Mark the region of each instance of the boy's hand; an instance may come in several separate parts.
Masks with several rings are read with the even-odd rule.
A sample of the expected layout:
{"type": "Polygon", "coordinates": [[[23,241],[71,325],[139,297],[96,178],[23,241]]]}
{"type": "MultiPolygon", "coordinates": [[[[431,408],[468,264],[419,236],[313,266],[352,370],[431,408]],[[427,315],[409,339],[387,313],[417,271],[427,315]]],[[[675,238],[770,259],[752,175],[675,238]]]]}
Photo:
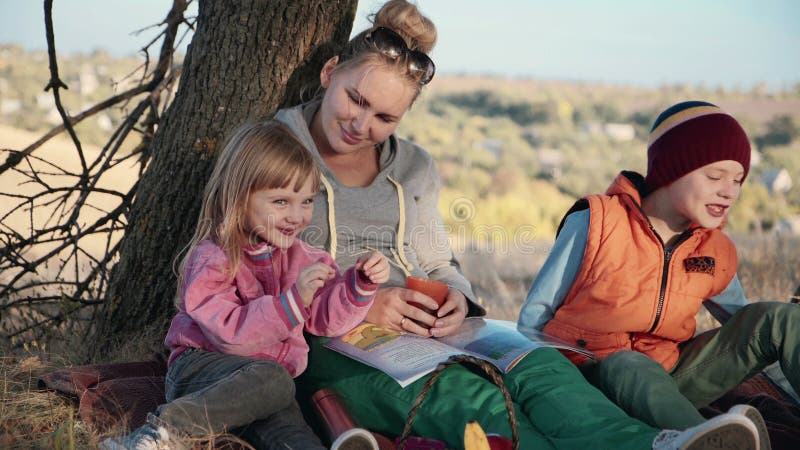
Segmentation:
{"type": "Polygon", "coordinates": [[[333,268],[326,264],[321,262],[317,262],[304,268],[299,274],[295,284],[303,302],[304,306],[309,306],[312,302],[315,294],[318,289],[323,286],[326,281],[331,279],[335,276],[335,272],[333,268]]]}
{"type": "Polygon", "coordinates": [[[358,274],[372,283],[377,284],[385,283],[389,278],[389,265],[385,255],[379,252],[371,252],[371,253],[361,256],[357,261],[354,267],[358,272],[358,274]]]}

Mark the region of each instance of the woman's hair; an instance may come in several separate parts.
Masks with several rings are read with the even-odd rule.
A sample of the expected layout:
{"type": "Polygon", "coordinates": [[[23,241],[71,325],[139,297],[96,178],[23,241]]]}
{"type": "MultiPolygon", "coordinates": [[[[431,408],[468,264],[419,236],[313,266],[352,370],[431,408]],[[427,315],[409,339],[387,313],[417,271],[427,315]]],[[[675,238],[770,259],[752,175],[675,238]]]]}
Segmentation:
{"type": "Polygon", "coordinates": [[[248,235],[246,219],[250,194],[259,190],[285,188],[294,180],[293,189],[298,192],[310,177],[314,191],[319,189],[320,171],[311,154],[286,126],[275,119],[265,122],[243,124],[229,136],[223,149],[219,155],[212,173],[204,191],[197,227],[177,270],[179,297],[183,286],[186,266],[195,248],[204,240],[210,240],[220,246],[230,261],[229,274],[233,277],[239,266],[243,246],[255,244],[253,237],[248,235]]]}
{"type": "Polygon", "coordinates": [[[393,58],[380,52],[366,40],[366,36],[374,30],[380,27],[388,28],[402,37],[410,50],[415,50],[427,54],[432,50],[436,42],[437,34],[435,26],[431,20],[421,14],[417,6],[405,0],[389,0],[382,6],[378,12],[367,16],[373,26],[359,33],[348,42],[339,57],[335,70],[341,70],[351,67],[356,67],[368,62],[375,63],[380,63],[396,69],[398,73],[405,77],[416,90],[415,98],[419,93],[423,85],[420,81],[424,74],[407,70],[405,57],[393,58]]]}

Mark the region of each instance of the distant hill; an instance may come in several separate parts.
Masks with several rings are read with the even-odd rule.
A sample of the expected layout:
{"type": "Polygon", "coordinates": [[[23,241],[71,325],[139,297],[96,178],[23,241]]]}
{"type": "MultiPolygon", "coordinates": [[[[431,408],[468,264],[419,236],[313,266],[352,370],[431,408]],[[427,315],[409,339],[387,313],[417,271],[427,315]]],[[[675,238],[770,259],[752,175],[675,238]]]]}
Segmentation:
{"type": "MultiPolygon", "coordinates": [[[[687,99],[702,99],[716,103],[737,117],[747,131],[755,148],[752,173],[729,223],[731,230],[745,232],[757,229],[769,229],[800,211],[800,85],[782,92],[770,92],[760,86],[745,90],[706,89],[701,86],[675,85],[647,88],[618,85],[438,74],[405,117],[398,132],[425,147],[436,159],[443,182],[440,206],[452,236],[461,235],[464,244],[475,239],[482,241],[494,239],[488,231],[499,227],[509,233],[532,226],[537,239],[551,239],[565,209],[580,195],[603,191],[620,169],[644,171],[647,132],[656,115],[668,105],[687,99]],[[785,168],[780,193],[761,180],[785,168]]],[[[45,52],[27,52],[17,46],[0,45],[0,124],[40,134],[60,122],[50,94],[42,91],[49,77],[45,52]]],[[[136,82],[141,70],[142,58],[113,58],[103,52],[86,55],[59,56],[60,74],[70,89],[62,92],[64,104],[74,114],[136,82]]],[[[83,142],[100,146],[122,118],[123,111],[115,110],[95,117],[79,129],[83,142]]],[[[20,148],[21,143],[9,141],[6,133],[0,133],[0,148],[20,148]]]]}

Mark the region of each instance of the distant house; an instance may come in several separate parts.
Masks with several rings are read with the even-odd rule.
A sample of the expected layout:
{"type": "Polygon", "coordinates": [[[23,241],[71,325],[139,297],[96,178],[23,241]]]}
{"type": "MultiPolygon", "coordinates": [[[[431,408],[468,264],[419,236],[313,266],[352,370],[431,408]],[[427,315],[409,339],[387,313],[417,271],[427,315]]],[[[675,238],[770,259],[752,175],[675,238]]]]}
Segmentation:
{"type": "Polygon", "coordinates": [[[37,107],[43,110],[48,111],[55,108],[55,100],[53,94],[50,92],[41,92],[36,95],[35,100],[37,107]]]}
{"type": "Polygon", "coordinates": [[[535,151],[540,165],[540,172],[547,178],[555,180],[561,176],[562,172],[562,167],[564,158],[561,152],[555,149],[546,148],[542,148],[535,151]]]}
{"type": "Polygon", "coordinates": [[[625,142],[633,140],[635,137],[635,129],[633,125],[625,123],[606,123],[603,127],[605,134],[614,141],[625,142]]]}
{"type": "Polygon", "coordinates": [[[521,133],[522,138],[532,147],[537,147],[542,144],[542,139],[539,132],[537,131],[535,127],[529,126],[524,129],[521,133]]]}
{"type": "Polygon", "coordinates": [[[5,98],[0,100],[0,114],[6,115],[16,113],[22,109],[22,101],[18,99],[10,99],[12,98],[6,99],[5,98]]]}
{"type": "Polygon", "coordinates": [[[635,129],[633,125],[625,123],[605,123],[590,122],[583,124],[582,128],[584,132],[592,136],[605,136],[612,140],[621,142],[630,141],[635,138],[635,129]]]}
{"type": "Polygon", "coordinates": [[[98,79],[92,67],[88,65],[83,65],[79,74],[78,90],[81,94],[86,95],[90,95],[96,91],[100,84],[98,79]]]}
{"type": "Polygon", "coordinates": [[[767,188],[770,193],[786,193],[791,189],[793,184],[792,179],[788,171],[784,168],[770,168],[763,173],[761,179],[762,184],[767,188]]]}
{"type": "Polygon", "coordinates": [[[596,122],[587,122],[582,124],[581,128],[587,135],[595,136],[599,135],[603,133],[603,129],[601,124],[596,122]]]}
{"type": "Polygon", "coordinates": [[[789,216],[780,220],[774,225],[773,229],[774,233],[791,235],[800,236],[800,215],[795,215],[793,216],[789,216]]]}
{"type": "Polygon", "coordinates": [[[476,143],[475,146],[488,152],[493,155],[494,158],[498,160],[502,158],[504,150],[504,141],[497,139],[485,139],[476,143]]]}
{"type": "Polygon", "coordinates": [[[751,152],[751,158],[750,163],[751,167],[758,166],[760,165],[763,159],[762,155],[759,151],[752,147],[751,152]]]}

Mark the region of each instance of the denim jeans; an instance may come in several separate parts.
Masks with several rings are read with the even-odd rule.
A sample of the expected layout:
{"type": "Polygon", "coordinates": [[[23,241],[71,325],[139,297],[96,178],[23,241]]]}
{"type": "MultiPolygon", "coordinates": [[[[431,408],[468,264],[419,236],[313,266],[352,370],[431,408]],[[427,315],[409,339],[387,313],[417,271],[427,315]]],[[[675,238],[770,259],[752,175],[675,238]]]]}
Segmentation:
{"type": "Polygon", "coordinates": [[[800,305],[776,302],[760,302],[745,306],[735,314],[721,327],[696,336],[682,347],[679,359],[675,366],[668,372],[659,364],[641,353],[624,351],[613,354],[598,363],[590,363],[580,367],[587,379],[632,416],[658,428],[685,429],[706,421],[696,409],[710,403],[772,363],[778,362],[789,383],[797,390],[800,386],[800,305]]]}
{"type": "Polygon", "coordinates": [[[166,396],[168,403],[159,406],[156,415],[177,431],[191,437],[202,437],[223,432],[231,432],[240,436],[257,449],[325,449],[305,421],[295,399],[295,383],[286,369],[275,361],[251,358],[195,349],[189,349],[177,357],[169,367],[166,380],[166,396]]]}

